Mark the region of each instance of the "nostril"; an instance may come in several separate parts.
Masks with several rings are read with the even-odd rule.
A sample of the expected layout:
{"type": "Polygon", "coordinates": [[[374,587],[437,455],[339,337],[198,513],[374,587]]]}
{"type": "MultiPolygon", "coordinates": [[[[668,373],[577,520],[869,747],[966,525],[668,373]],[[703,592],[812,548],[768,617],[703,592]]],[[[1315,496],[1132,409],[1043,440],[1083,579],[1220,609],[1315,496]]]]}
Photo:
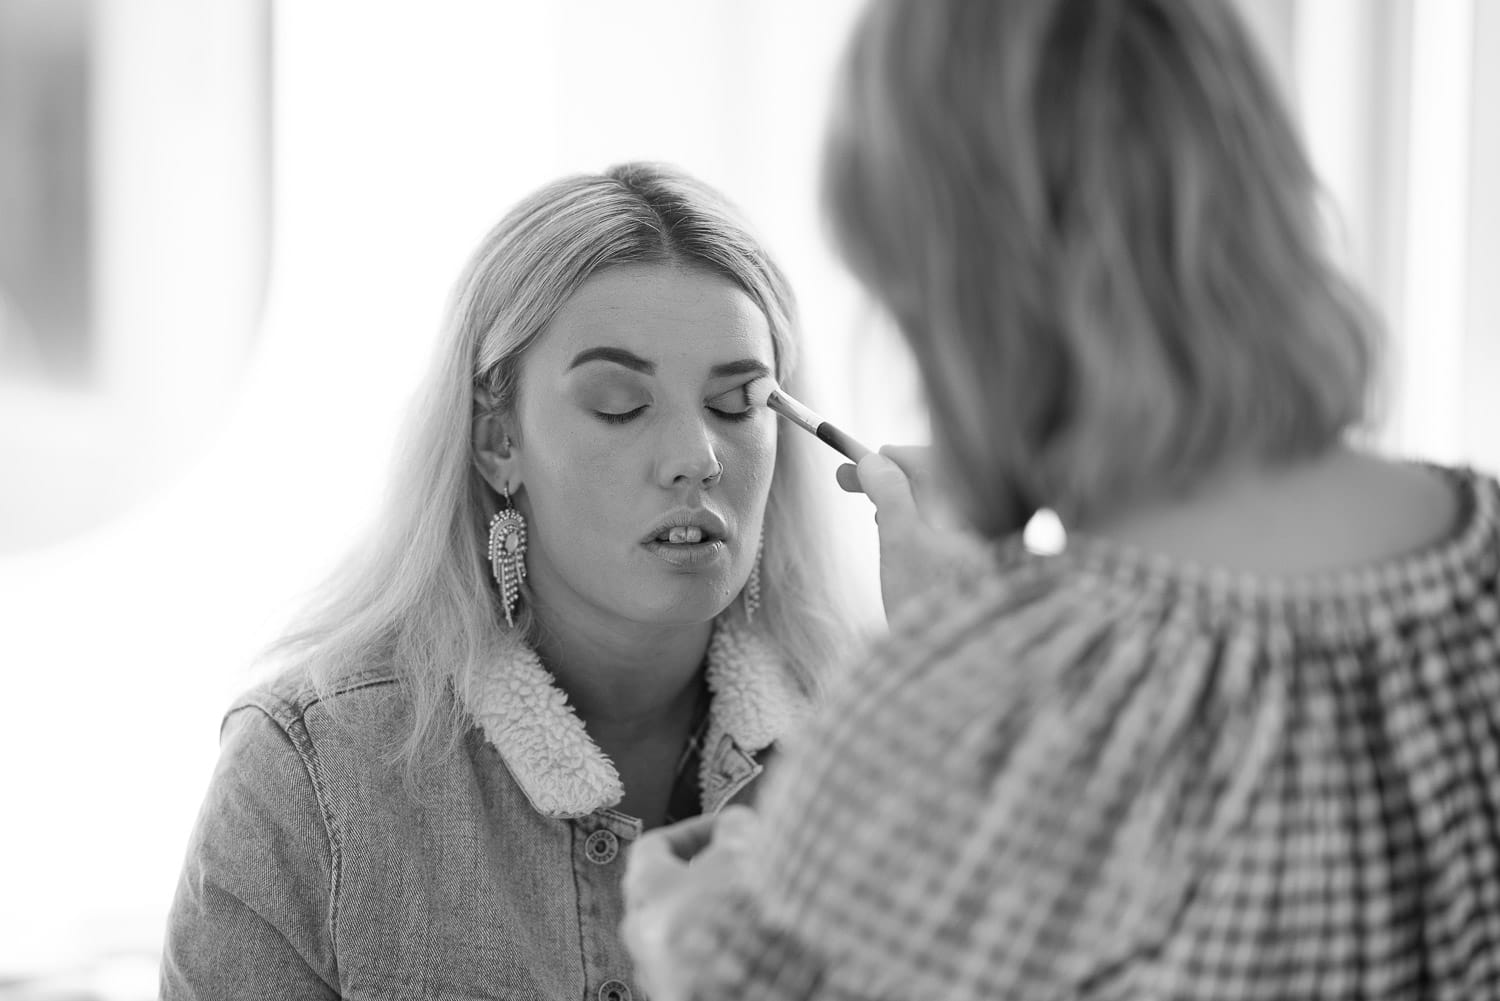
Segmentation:
{"type": "Polygon", "coordinates": [[[688,487],[707,488],[717,483],[725,473],[725,466],[710,452],[701,452],[690,456],[680,453],[665,460],[659,470],[663,474],[660,482],[664,485],[673,485],[679,488],[688,487]]]}

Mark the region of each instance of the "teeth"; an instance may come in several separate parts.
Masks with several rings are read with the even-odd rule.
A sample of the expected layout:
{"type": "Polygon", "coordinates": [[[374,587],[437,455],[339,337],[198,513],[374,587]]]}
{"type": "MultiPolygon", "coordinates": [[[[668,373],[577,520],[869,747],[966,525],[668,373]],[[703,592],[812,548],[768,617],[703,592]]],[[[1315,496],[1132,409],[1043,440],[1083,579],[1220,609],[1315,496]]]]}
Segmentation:
{"type": "Polygon", "coordinates": [[[701,542],[703,538],[703,533],[701,529],[693,526],[681,526],[671,528],[668,533],[667,542],[675,544],[691,544],[701,542]]]}

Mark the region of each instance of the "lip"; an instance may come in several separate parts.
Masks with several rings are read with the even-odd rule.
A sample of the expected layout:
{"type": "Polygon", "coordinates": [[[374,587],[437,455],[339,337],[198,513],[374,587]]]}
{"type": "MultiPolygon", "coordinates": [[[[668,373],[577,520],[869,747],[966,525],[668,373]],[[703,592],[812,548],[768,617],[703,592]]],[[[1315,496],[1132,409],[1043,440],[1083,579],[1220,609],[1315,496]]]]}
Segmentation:
{"type": "MultiPolygon", "coordinates": [[[[719,516],[705,508],[681,508],[668,513],[642,538],[642,544],[648,547],[663,544],[658,542],[657,537],[670,529],[680,527],[695,527],[701,530],[706,537],[705,542],[692,545],[709,545],[715,542],[721,543],[727,539],[727,526],[719,516]]],[[[693,547],[680,544],[674,548],[688,549],[693,547]]]]}
{"type": "Polygon", "coordinates": [[[727,544],[721,539],[692,544],[675,544],[663,543],[654,539],[644,545],[646,550],[671,565],[681,568],[699,568],[711,565],[725,559],[728,553],[727,544]]]}
{"type": "Polygon", "coordinates": [[[662,518],[642,541],[642,546],[653,555],[674,567],[685,569],[706,567],[727,558],[727,526],[719,516],[705,508],[682,508],[670,512],[662,518]],[[656,537],[676,527],[696,527],[705,535],[703,541],[691,544],[662,542],[656,537]]]}

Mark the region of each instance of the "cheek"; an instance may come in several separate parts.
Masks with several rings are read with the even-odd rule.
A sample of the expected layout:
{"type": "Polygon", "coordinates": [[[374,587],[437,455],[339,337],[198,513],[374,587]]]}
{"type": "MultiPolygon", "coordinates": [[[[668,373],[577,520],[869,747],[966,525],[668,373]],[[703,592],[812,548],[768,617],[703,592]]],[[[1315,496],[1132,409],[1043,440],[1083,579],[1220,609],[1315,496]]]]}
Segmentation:
{"type": "Polygon", "coordinates": [[[734,492],[737,505],[763,506],[769,491],[775,468],[777,449],[776,429],[774,425],[760,432],[748,434],[741,440],[734,441],[724,449],[725,454],[721,461],[726,464],[726,473],[732,464],[737,473],[732,478],[727,477],[734,492]]]}
{"type": "Polygon", "coordinates": [[[620,517],[620,484],[624,483],[629,459],[621,450],[601,444],[600,436],[553,426],[546,434],[538,434],[528,441],[532,448],[526,467],[527,486],[539,535],[567,548],[578,542],[606,531],[612,518],[620,517]]]}
{"type": "Polygon", "coordinates": [[[524,394],[521,418],[526,453],[525,472],[532,479],[553,489],[574,490],[608,472],[612,458],[609,439],[596,422],[582,414],[564,391],[550,389],[524,394]]]}

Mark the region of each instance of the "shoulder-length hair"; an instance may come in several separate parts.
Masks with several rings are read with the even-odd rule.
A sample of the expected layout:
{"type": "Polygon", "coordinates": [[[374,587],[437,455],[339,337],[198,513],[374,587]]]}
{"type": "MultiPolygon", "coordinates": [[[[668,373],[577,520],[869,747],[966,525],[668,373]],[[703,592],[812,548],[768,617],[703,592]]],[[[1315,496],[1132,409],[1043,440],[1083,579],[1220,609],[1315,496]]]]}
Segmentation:
{"type": "MultiPolygon", "coordinates": [[[[794,296],[781,271],[722,196],[707,186],[662,165],[634,163],[556,181],[524,199],[495,226],[471,256],[449,300],[431,372],[417,397],[385,510],[372,538],[328,585],[307,615],[273,650],[290,654],[320,692],[334,692],[350,675],[372,666],[393,670],[411,698],[411,730],[393,758],[405,763],[410,786],[434,750],[459,740],[469,692],[487,666],[530,638],[530,616],[507,629],[487,560],[487,521],[497,508],[496,496],[474,466],[472,433],[478,417],[514,406],[521,359],[560,307],[591,277],[621,264],[660,263],[703,270],[730,280],[754,301],[769,322],[777,381],[795,386],[797,322],[794,296]]],[[[836,663],[846,625],[829,559],[805,436],[781,434],[763,528],[761,605],[753,624],[777,649],[810,695],[820,694],[825,671],[836,663]]],[[[738,600],[723,615],[744,617],[743,602],[738,600]]]]}
{"type": "Polygon", "coordinates": [[[1327,258],[1318,228],[1318,184],[1281,99],[1234,13],[1220,0],[874,0],[852,36],[825,151],[823,194],[835,235],[851,268],[894,317],[914,351],[930,401],[936,439],[974,527],[992,537],[1015,531],[1035,508],[1052,507],[1068,525],[1123,503],[1184,489],[1219,466],[1244,459],[1272,463],[1317,453],[1362,417],[1372,362],[1372,323],[1361,302],[1327,258]]]}

